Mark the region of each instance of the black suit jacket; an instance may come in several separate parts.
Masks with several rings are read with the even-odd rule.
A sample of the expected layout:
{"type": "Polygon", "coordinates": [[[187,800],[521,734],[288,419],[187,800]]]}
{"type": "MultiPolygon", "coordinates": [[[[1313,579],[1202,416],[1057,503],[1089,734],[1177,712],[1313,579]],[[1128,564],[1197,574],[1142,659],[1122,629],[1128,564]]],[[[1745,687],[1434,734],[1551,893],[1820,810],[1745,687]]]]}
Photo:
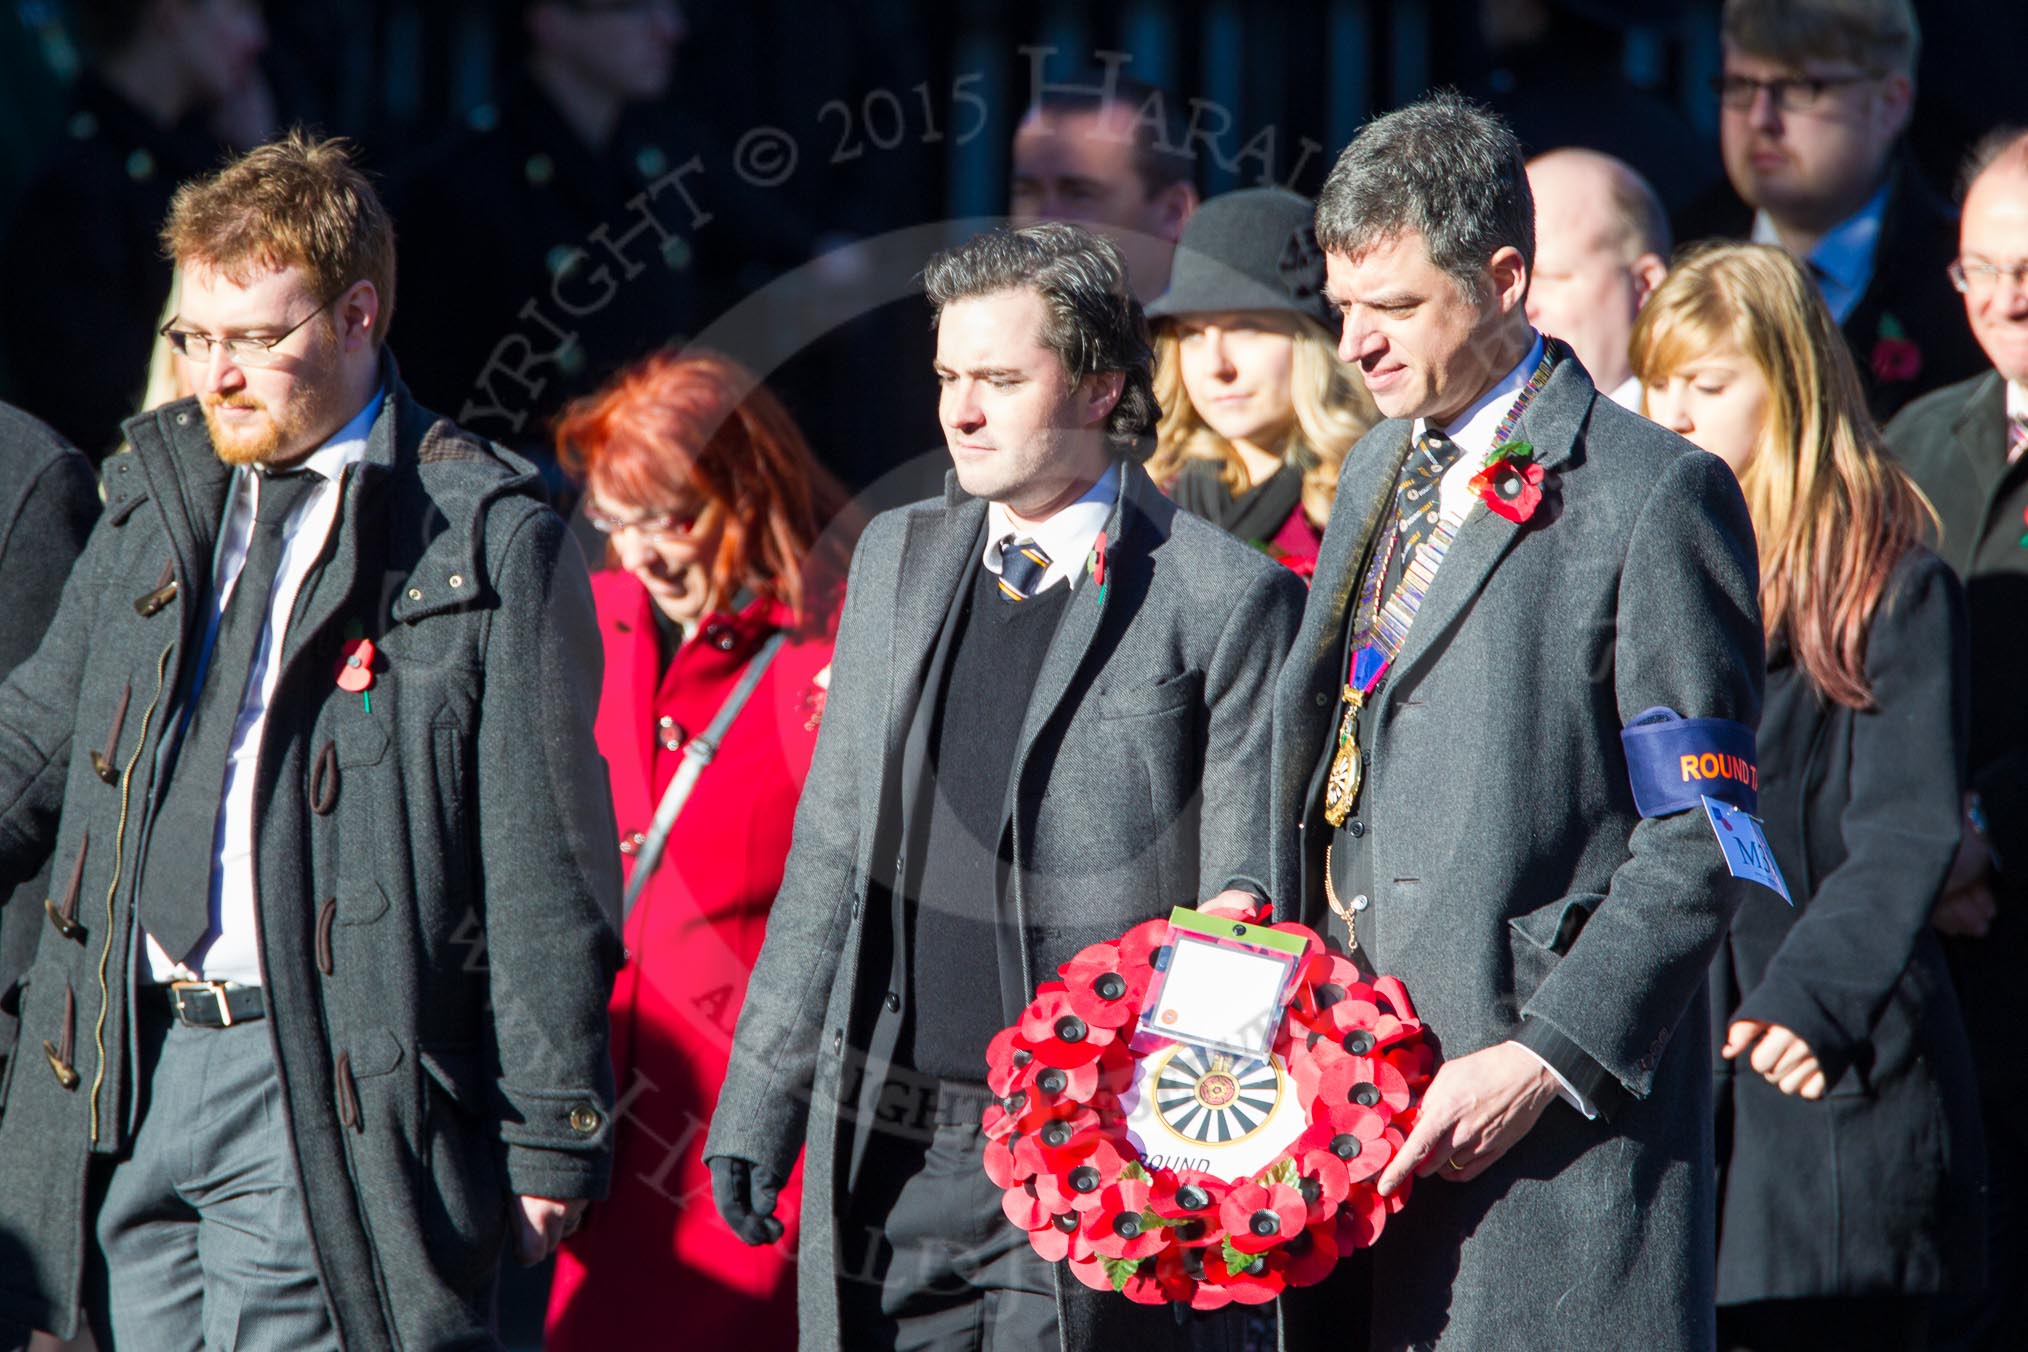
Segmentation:
{"type": "Polygon", "coordinates": [[[1984,800],[1993,848],[2004,866],[1998,880],[2000,915],[1986,939],[1953,941],[1951,946],[1982,1077],[1989,1093],[2011,1093],[2028,1083],[2028,1060],[2017,1031],[2028,1024],[2028,984],[2020,981],[2020,964],[2028,958],[2028,702],[2021,695],[2021,672],[2028,667],[2028,473],[2028,457],[2006,464],[2006,383],[1991,371],[1913,402],[1887,429],[1887,443],[1929,498],[1941,518],[1936,548],[1965,583],[1971,634],[1971,783],[1984,800]]]}
{"type": "MultiPolygon", "coordinates": [[[[1841,327],[1858,369],[1871,413],[1883,426],[1908,401],[1976,372],[1985,363],[1967,328],[1963,306],[1945,271],[1958,249],[1957,212],[1929,189],[1915,168],[1904,160],[1895,165],[1869,285],[1841,327]],[[1895,365],[1897,337],[1914,346],[1913,370],[1895,365]]],[[[1675,237],[1684,242],[1711,237],[1745,240],[1750,235],[1754,212],[1723,182],[1678,217],[1675,237]]]]}

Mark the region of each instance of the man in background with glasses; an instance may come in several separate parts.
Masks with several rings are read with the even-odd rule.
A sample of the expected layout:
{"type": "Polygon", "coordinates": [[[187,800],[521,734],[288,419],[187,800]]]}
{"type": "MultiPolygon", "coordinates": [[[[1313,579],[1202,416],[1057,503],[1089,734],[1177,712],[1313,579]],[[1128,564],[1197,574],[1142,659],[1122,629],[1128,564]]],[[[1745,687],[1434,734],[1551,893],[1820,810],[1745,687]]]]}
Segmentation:
{"type": "Polygon", "coordinates": [[[414,403],[383,343],[394,306],[395,252],[389,217],[343,145],[295,133],[178,190],[161,237],[185,282],[164,334],[195,394],[127,422],[130,451],[105,464],[106,505],[40,648],[0,686],[0,881],[18,879],[54,849],[52,882],[19,1010],[22,1031],[0,1122],[0,1318],[69,1334],[88,1321],[102,1352],[491,1346],[492,1283],[504,1249],[539,1263],[607,1183],[613,1106],[605,1007],[619,955],[617,835],[592,727],[601,661],[587,574],[528,466],[414,403]]]}
{"type": "Polygon", "coordinates": [[[1937,1347],[2008,1347],[2028,1323],[2028,1237],[2023,1228],[2023,1207],[2028,1204],[2028,1126],[2020,1106],[2028,1100],[2028,1057],[2019,1032],[2028,1025],[2028,992],[2019,975],[2028,961],[2028,702],[2021,690],[2021,673],[2028,668],[2028,133],[2018,129],[1991,137],[1976,150],[1968,166],[1957,256],[1947,268],[1990,369],[1911,403],[1887,429],[1887,442],[1926,493],[1941,519],[1937,548],[1965,582],[1971,634],[1971,774],[1960,853],[1933,920],[1946,933],[1980,1076],[1985,1112],[1989,1181],[1989,1271],[1983,1299],[1944,1308],[1937,1347]]]}
{"type": "Polygon", "coordinates": [[[1941,269],[1957,249],[1952,213],[1925,185],[1900,147],[1913,105],[1920,33],[1910,0],[1727,0],[1722,15],[1723,71],[1715,82],[1724,168],[1736,200],[1723,190],[1689,209],[1675,234],[1684,241],[1717,234],[1785,247],[1808,266],[1856,358],[1874,417],[1884,422],[1909,399],[1971,373],[1979,366],[1941,269]]]}

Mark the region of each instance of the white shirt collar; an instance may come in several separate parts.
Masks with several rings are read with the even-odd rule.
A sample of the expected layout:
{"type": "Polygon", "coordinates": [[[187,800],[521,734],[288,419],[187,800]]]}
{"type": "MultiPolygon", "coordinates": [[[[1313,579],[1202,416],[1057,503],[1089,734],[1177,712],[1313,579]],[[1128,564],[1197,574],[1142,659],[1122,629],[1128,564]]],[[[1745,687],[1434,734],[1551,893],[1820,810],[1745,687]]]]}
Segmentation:
{"type": "MultiPolygon", "coordinates": [[[[1891,178],[1853,215],[1827,232],[1805,258],[1835,321],[1842,324],[1856,306],[1870,281],[1891,185],[1891,178]]],[[[1756,212],[1750,239],[1756,243],[1781,246],[1781,239],[1771,217],[1763,210],[1756,212]]]]}
{"type": "Polygon", "coordinates": [[[1045,590],[1066,577],[1074,590],[1085,573],[1084,564],[1098,536],[1110,519],[1122,490],[1123,478],[1119,464],[1115,462],[1087,492],[1040,523],[1018,526],[1001,502],[988,502],[984,565],[995,577],[1001,573],[1001,545],[1008,535],[1033,539],[1052,560],[1036,591],[1045,590]]]}
{"type": "Polygon", "coordinates": [[[2009,381],[2006,385],[2006,413],[2009,420],[2028,419],[2028,386],[2019,382],[2009,381]]]}
{"type": "MultiPolygon", "coordinates": [[[[1480,461],[1493,449],[1495,432],[1544,356],[1545,342],[1541,334],[1535,333],[1527,353],[1517,365],[1460,415],[1440,430],[1461,448],[1460,460],[1480,461]]],[[[1427,428],[1427,420],[1419,418],[1413,423],[1412,436],[1421,436],[1427,428]]]]}
{"type": "Polygon", "coordinates": [[[1608,393],[1607,397],[1615,404],[1630,411],[1639,412],[1642,387],[1638,376],[1629,376],[1625,381],[1608,393]]]}

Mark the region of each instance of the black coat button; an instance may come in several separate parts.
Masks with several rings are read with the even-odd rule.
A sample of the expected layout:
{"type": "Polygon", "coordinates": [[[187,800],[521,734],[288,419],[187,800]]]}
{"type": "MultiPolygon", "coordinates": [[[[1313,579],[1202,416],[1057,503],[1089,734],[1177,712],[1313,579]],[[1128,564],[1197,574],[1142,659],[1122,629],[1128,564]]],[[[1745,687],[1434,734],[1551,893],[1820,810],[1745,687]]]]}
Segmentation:
{"type": "Polygon", "coordinates": [[[901,1000],[897,992],[890,991],[885,994],[885,1006],[889,1012],[898,1012],[901,1007],[901,1000]]]}
{"type": "Polygon", "coordinates": [[[1347,831],[1355,838],[1362,838],[1366,831],[1363,820],[1354,818],[1347,823],[1347,831]]]}

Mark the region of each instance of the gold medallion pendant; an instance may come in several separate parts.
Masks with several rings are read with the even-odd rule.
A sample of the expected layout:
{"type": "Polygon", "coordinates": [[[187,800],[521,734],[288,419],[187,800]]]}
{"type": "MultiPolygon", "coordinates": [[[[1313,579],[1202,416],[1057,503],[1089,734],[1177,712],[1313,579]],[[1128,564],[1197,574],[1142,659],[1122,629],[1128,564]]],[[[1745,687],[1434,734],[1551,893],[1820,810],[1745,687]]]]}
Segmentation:
{"type": "Polygon", "coordinates": [[[1362,761],[1357,738],[1357,719],[1365,697],[1357,688],[1347,684],[1343,692],[1344,713],[1325,787],[1324,815],[1328,824],[1335,829],[1343,826],[1349,817],[1360,787],[1362,775],[1362,761]]]}

